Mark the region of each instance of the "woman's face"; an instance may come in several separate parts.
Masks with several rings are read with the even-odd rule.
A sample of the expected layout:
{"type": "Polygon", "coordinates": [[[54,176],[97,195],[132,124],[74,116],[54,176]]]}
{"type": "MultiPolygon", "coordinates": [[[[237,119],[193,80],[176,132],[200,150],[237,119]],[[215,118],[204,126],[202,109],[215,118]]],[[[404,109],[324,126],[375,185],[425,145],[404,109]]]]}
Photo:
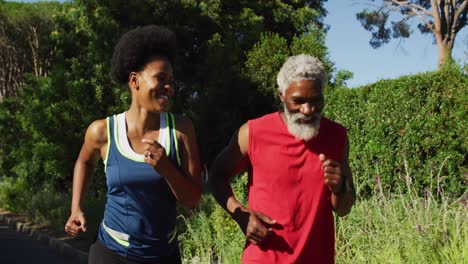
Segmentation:
{"type": "Polygon", "coordinates": [[[166,112],[168,109],[170,99],[174,92],[174,81],[172,65],[167,58],[158,56],[147,64],[143,70],[130,77],[132,83],[132,78],[136,78],[136,86],[133,90],[132,98],[134,98],[140,107],[144,108],[151,112],[166,112]]]}

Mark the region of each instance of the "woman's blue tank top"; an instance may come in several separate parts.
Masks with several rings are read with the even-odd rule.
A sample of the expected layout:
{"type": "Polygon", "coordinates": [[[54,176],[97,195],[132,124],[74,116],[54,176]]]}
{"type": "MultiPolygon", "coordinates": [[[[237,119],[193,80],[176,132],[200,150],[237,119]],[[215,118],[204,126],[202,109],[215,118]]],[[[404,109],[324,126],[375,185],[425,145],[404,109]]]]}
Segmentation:
{"type": "MultiPolygon", "coordinates": [[[[133,156],[126,154],[121,146],[124,139],[128,145],[128,138],[119,138],[118,126],[125,126],[125,117],[122,113],[123,117],[123,124],[118,123],[119,119],[115,115],[107,118],[108,140],[107,156],[105,161],[106,179],[108,190],[103,220],[98,231],[98,240],[107,247],[130,260],[137,261],[157,261],[160,257],[171,255],[178,246],[176,236],[176,200],[165,179],[154,170],[151,166],[144,162],[143,155],[133,156]]],[[[161,113],[160,135],[165,135],[164,139],[159,143],[165,147],[167,156],[176,167],[180,168],[180,163],[174,117],[171,113],[161,113]]]]}

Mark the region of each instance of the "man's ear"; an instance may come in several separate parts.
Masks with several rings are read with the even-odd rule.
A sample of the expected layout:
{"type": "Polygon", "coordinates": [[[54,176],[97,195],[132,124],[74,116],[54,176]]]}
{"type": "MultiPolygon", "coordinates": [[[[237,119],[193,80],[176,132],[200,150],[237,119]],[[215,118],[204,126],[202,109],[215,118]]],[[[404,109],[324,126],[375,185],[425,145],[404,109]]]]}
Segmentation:
{"type": "Polygon", "coordinates": [[[284,102],[284,96],[282,92],[280,91],[278,91],[278,94],[280,98],[281,102],[285,103],[284,102]]]}
{"type": "Polygon", "coordinates": [[[138,90],[139,88],[139,78],[138,73],[134,72],[130,72],[129,76],[129,80],[128,85],[129,83],[130,90],[134,89],[138,90]]]}

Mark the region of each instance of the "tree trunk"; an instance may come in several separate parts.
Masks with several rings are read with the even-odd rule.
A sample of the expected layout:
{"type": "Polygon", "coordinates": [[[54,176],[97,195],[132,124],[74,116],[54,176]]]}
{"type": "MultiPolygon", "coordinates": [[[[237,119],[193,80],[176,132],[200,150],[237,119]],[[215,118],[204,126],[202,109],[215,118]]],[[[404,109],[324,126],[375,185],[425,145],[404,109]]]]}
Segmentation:
{"type": "Polygon", "coordinates": [[[445,64],[450,63],[452,60],[452,52],[454,43],[454,39],[451,39],[447,41],[441,40],[439,40],[441,39],[436,37],[438,48],[438,68],[439,70],[443,68],[445,64]]]}
{"type": "Polygon", "coordinates": [[[447,62],[451,61],[451,50],[449,50],[445,47],[441,46],[443,47],[439,47],[438,62],[438,68],[439,70],[443,68],[443,67],[447,62]]]}

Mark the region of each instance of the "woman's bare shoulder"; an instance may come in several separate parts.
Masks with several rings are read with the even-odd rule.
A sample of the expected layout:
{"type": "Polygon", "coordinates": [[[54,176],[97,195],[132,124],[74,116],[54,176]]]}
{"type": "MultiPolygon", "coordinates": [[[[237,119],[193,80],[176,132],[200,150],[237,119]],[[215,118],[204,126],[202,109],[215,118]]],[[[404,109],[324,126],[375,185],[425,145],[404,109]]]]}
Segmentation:
{"type": "Polygon", "coordinates": [[[100,119],[92,122],[88,127],[86,134],[86,141],[89,141],[95,144],[106,144],[107,142],[107,120],[105,119],[100,119]]]}
{"type": "Polygon", "coordinates": [[[174,115],[176,126],[177,131],[183,134],[186,134],[190,133],[194,131],[194,127],[192,121],[189,117],[182,115],[174,115]]]}

